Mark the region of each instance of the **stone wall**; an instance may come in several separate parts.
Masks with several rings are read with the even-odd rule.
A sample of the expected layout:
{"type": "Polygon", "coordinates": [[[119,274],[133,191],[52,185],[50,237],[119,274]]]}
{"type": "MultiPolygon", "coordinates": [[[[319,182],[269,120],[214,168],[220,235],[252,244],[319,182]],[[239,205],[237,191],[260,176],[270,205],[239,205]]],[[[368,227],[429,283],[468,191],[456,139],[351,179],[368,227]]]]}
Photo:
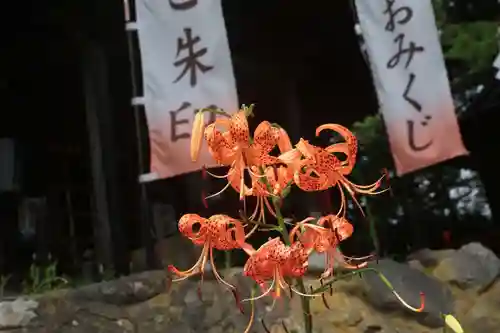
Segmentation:
{"type": "MultiPolygon", "coordinates": [[[[311,300],[311,311],[314,316],[316,333],[338,332],[343,333],[442,333],[442,313],[453,313],[462,323],[468,333],[500,332],[500,261],[492,252],[473,242],[458,250],[433,251],[425,250],[411,255],[408,262],[403,264],[385,259],[371,265],[383,272],[403,297],[413,306],[418,306],[420,290],[426,294],[426,307],[422,314],[414,314],[404,309],[374,274],[369,273],[336,283],[331,293],[327,293],[324,301],[321,297],[311,300]]],[[[150,271],[107,282],[90,285],[76,289],[54,291],[47,294],[2,301],[0,305],[0,331],[16,333],[115,333],[197,332],[220,333],[242,332],[248,323],[250,310],[246,302],[243,315],[239,310],[231,293],[213,281],[208,279],[201,285],[201,300],[198,291],[198,281],[184,281],[167,288],[164,271],[150,271]]],[[[296,295],[291,300],[284,298],[273,305],[271,299],[265,298],[256,302],[257,312],[252,332],[266,333],[262,320],[270,332],[285,332],[283,325],[287,327],[288,333],[301,333],[302,311],[299,304],[299,299],[296,295]]],[[[252,282],[242,276],[238,268],[225,273],[226,279],[238,287],[242,298],[248,297],[252,282]]],[[[316,265],[311,265],[311,274],[317,276],[322,269],[316,265]]],[[[310,276],[308,283],[317,285],[317,281],[310,276]]]]}

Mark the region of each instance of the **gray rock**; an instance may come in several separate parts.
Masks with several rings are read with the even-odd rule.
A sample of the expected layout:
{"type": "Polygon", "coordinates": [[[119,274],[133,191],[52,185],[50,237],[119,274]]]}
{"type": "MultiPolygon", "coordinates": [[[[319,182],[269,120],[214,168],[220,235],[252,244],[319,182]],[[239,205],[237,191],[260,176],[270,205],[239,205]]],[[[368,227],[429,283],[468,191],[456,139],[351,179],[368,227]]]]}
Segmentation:
{"type": "Polygon", "coordinates": [[[18,298],[13,301],[6,301],[0,303],[0,330],[24,327],[26,326],[37,316],[34,311],[38,306],[38,302],[28,299],[22,298],[18,298]]]}
{"type": "MultiPolygon", "coordinates": [[[[228,289],[207,275],[201,287],[201,301],[198,295],[199,280],[191,279],[173,284],[167,293],[164,289],[164,273],[159,271],[153,271],[101,284],[97,284],[74,290],[58,290],[36,296],[31,310],[23,308],[32,315],[11,322],[9,327],[0,326],[0,331],[13,333],[143,333],[183,332],[188,333],[242,333],[247,325],[250,317],[250,302],[244,303],[244,314],[240,313],[232,294],[228,289]]],[[[447,288],[437,281],[406,265],[389,260],[381,260],[379,264],[370,264],[383,272],[406,301],[413,306],[418,306],[420,290],[426,293],[426,307],[423,314],[416,314],[406,311],[382,282],[372,273],[365,273],[362,280],[359,276],[335,282],[332,293],[327,293],[324,300],[320,297],[310,299],[315,333],[337,332],[342,333],[438,333],[442,331],[442,327],[434,329],[420,325],[434,326],[443,325],[440,312],[450,313],[453,300],[447,288]]],[[[467,333],[496,332],[499,326],[500,302],[500,283],[495,283],[480,295],[453,289],[459,302],[467,303],[453,314],[463,323],[467,333]]],[[[285,332],[282,326],[283,321],[290,333],[304,333],[302,325],[303,313],[297,295],[291,300],[285,294],[273,304],[271,296],[255,301],[255,315],[251,333],[267,333],[260,320],[263,320],[270,332],[285,332]]],[[[242,299],[249,297],[251,288],[255,285],[251,279],[243,276],[241,268],[222,272],[226,281],[236,286],[242,299]]],[[[305,285],[320,286],[315,278],[306,279],[305,285]]]]}
{"type": "Polygon", "coordinates": [[[157,271],[151,271],[132,275],[112,281],[93,284],[75,290],[72,294],[74,298],[90,301],[98,301],[111,304],[120,305],[132,304],[145,301],[165,291],[168,285],[165,272],[159,270],[157,271]]]}
{"type": "MultiPolygon", "coordinates": [[[[323,253],[318,253],[314,252],[309,256],[308,265],[308,275],[318,275],[318,276],[325,271],[325,254],[323,253]]],[[[334,269],[337,269],[341,267],[340,263],[336,261],[334,263],[334,269]]],[[[342,256],[339,247],[338,249],[338,246],[336,250],[339,254],[338,259],[342,258],[342,256]]]]}
{"type": "MultiPolygon", "coordinates": [[[[432,327],[442,326],[443,322],[441,313],[451,313],[454,306],[454,298],[450,291],[445,285],[438,281],[417,270],[410,267],[406,264],[402,264],[389,259],[385,259],[375,263],[371,263],[369,267],[376,269],[384,275],[390,282],[398,294],[411,306],[416,307],[420,306],[420,292],[425,293],[425,307],[422,313],[407,312],[415,316],[418,321],[427,326],[432,327]]],[[[366,295],[369,302],[376,307],[382,310],[404,310],[405,308],[397,299],[386,285],[382,281],[376,273],[372,272],[367,272],[363,277],[366,288],[366,295]]]]}
{"type": "Polygon", "coordinates": [[[481,292],[487,288],[493,283],[500,273],[500,259],[496,257],[492,251],[486,248],[479,243],[471,243],[462,247],[451,256],[441,261],[435,269],[433,273],[438,279],[444,282],[454,284],[463,289],[474,289],[481,292]]]}
{"type": "Polygon", "coordinates": [[[442,260],[451,256],[456,252],[452,249],[438,250],[433,250],[426,248],[427,249],[422,249],[415,252],[409,255],[407,259],[409,261],[418,261],[424,267],[434,267],[438,265],[442,260]]]}
{"type": "Polygon", "coordinates": [[[491,285],[492,282],[499,276],[500,272],[500,259],[489,249],[485,247],[480,243],[474,242],[463,246],[457,253],[459,254],[470,255],[478,263],[480,267],[480,271],[476,276],[476,281],[485,288],[491,285]]]}
{"type": "Polygon", "coordinates": [[[420,261],[416,260],[411,260],[406,263],[412,268],[422,272],[425,272],[425,268],[421,263],[420,261]]]}

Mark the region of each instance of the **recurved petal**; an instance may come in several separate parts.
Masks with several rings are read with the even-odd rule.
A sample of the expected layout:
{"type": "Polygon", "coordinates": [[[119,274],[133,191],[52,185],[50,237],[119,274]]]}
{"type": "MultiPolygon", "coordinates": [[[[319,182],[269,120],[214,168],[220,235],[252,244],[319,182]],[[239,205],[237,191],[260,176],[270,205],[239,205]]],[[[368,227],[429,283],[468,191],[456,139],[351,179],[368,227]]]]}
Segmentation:
{"type": "Polygon", "coordinates": [[[321,131],[328,129],[336,132],[341,135],[346,142],[350,147],[350,151],[354,150],[354,154],[356,154],[357,148],[357,139],[353,132],[351,131],[347,128],[341,125],[337,124],[326,124],[319,126],[316,130],[316,136],[318,136],[319,135],[321,131]]]}
{"type": "Polygon", "coordinates": [[[300,151],[306,158],[314,158],[314,155],[318,152],[319,148],[309,143],[309,141],[302,139],[300,139],[296,146],[296,149],[300,151]]]}
{"type": "Polygon", "coordinates": [[[290,168],[283,166],[279,166],[277,169],[277,182],[283,187],[293,180],[293,172],[290,168]]]}
{"type": "Polygon", "coordinates": [[[229,130],[232,142],[232,144],[237,144],[246,147],[249,145],[249,138],[250,138],[248,121],[244,111],[240,111],[236,113],[231,117],[230,129],[229,130]]]}
{"type": "Polygon", "coordinates": [[[189,239],[194,243],[198,245],[204,244],[207,238],[206,227],[208,219],[202,217],[197,214],[186,214],[181,217],[179,221],[178,226],[180,233],[189,239]]]}
{"type": "Polygon", "coordinates": [[[327,176],[323,174],[316,174],[313,177],[310,172],[306,174],[296,172],[294,175],[294,181],[297,187],[304,191],[308,192],[319,191],[325,190],[332,186],[332,185],[328,180],[327,176]]]}
{"type": "Polygon", "coordinates": [[[259,145],[261,150],[266,153],[268,153],[277,145],[279,136],[278,129],[274,127],[267,121],[262,121],[257,127],[254,133],[254,144],[259,145]]]}
{"type": "Polygon", "coordinates": [[[242,223],[238,220],[226,215],[220,214],[210,216],[209,220],[211,231],[214,235],[213,236],[212,243],[214,247],[219,250],[229,250],[246,246],[245,245],[245,236],[244,229],[242,223]]]}
{"type": "Polygon", "coordinates": [[[340,242],[348,238],[352,235],[354,231],[354,227],[348,220],[343,217],[341,217],[334,215],[327,215],[319,220],[318,223],[319,225],[326,226],[332,228],[336,233],[340,242]]]}
{"type": "Polygon", "coordinates": [[[290,139],[287,133],[283,128],[279,128],[278,131],[278,146],[281,153],[284,153],[289,151],[293,149],[293,147],[290,139]]]}
{"type": "Polygon", "coordinates": [[[290,165],[297,163],[299,163],[302,156],[301,152],[297,149],[293,149],[291,150],[290,150],[285,153],[281,154],[278,158],[279,160],[285,164],[290,165]]]}
{"type": "Polygon", "coordinates": [[[229,137],[228,132],[223,133],[216,127],[217,123],[212,123],[205,128],[205,137],[209,151],[212,156],[217,163],[228,165],[232,162],[231,158],[234,154],[230,147],[228,140],[229,137]]]}
{"type": "Polygon", "coordinates": [[[316,130],[316,136],[318,136],[322,130],[331,130],[336,132],[341,135],[344,139],[346,143],[339,143],[333,144],[325,149],[330,153],[335,153],[337,152],[345,154],[348,158],[343,162],[343,166],[340,168],[341,174],[349,174],[352,170],[356,161],[357,154],[358,148],[358,144],[357,139],[353,132],[347,128],[341,125],[337,124],[326,124],[319,126],[316,130]]]}

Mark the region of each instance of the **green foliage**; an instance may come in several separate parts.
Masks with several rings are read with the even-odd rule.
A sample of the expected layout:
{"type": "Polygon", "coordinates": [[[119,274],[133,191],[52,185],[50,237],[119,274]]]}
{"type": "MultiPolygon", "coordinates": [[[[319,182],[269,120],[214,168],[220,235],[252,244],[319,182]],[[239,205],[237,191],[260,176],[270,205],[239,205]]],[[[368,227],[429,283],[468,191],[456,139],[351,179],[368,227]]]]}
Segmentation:
{"type": "Polygon", "coordinates": [[[438,27],[441,33],[441,42],[445,58],[447,62],[452,91],[456,101],[460,103],[457,106],[457,112],[463,112],[470,100],[470,92],[476,90],[481,84],[486,76],[488,76],[492,68],[492,63],[495,57],[498,53],[498,38],[497,33],[498,23],[494,21],[481,21],[457,23],[451,23],[447,21],[446,13],[443,9],[443,0],[434,0],[434,8],[438,27]]]}
{"type": "Polygon", "coordinates": [[[490,22],[481,21],[477,22],[456,24],[444,24],[441,36],[441,42],[447,59],[460,61],[465,64],[469,71],[480,71],[487,68],[491,68],[494,58],[497,54],[498,50],[497,31],[497,22],[490,22]]]}
{"type": "Polygon", "coordinates": [[[492,68],[492,63],[495,57],[498,53],[498,40],[497,31],[498,23],[494,21],[481,21],[457,23],[449,23],[443,5],[443,0],[433,0],[436,20],[438,28],[441,33],[440,37],[444,55],[447,62],[449,76],[453,95],[457,103],[456,108],[459,113],[466,111],[467,106],[471,99],[471,92],[477,91],[477,87],[481,85],[485,78],[489,75],[492,68]]]}
{"type": "Polygon", "coordinates": [[[68,282],[65,278],[57,276],[57,262],[52,262],[45,266],[40,266],[33,263],[30,267],[29,274],[28,278],[23,281],[23,293],[28,294],[38,294],[52,290],[59,289],[68,284],[68,282]]]}

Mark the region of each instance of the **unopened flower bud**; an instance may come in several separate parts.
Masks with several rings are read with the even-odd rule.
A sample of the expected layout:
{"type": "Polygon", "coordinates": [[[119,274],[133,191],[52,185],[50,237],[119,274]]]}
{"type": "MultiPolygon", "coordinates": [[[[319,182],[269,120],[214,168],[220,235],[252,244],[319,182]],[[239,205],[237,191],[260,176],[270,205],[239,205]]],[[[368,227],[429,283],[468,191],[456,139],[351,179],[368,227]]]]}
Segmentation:
{"type": "Polygon", "coordinates": [[[450,328],[456,333],[464,333],[464,331],[461,325],[457,319],[453,316],[449,314],[444,316],[445,324],[450,328]]]}
{"type": "Polygon", "coordinates": [[[203,111],[198,111],[195,115],[192,129],[191,140],[190,152],[192,161],[195,162],[197,161],[201,147],[203,138],[204,124],[204,115],[203,111]]]}

